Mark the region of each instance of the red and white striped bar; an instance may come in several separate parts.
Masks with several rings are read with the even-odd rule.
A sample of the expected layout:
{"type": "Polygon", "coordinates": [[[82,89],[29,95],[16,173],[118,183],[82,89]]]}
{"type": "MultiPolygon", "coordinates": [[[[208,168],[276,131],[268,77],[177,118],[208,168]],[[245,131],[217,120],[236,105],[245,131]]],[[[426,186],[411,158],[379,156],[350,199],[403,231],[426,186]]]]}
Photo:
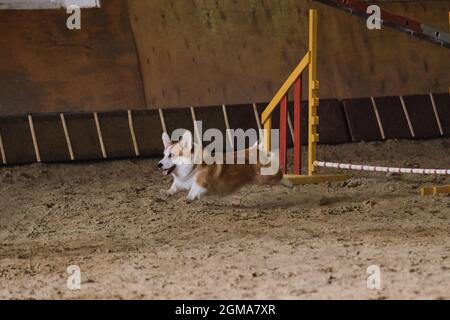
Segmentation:
{"type": "Polygon", "coordinates": [[[450,169],[432,169],[412,168],[390,167],[376,166],[355,164],[337,163],[333,162],[315,161],[314,164],[315,166],[320,167],[340,169],[348,170],[367,171],[374,172],[397,173],[411,174],[434,175],[450,175],[450,169]]]}
{"type": "MultiPolygon", "coordinates": [[[[381,20],[382,24],[390,27],[396,30],[427,41],[437,44],[446,48],[450,48],[450,33],[447,32],[422,23],[419,21],[398,15],[381,9],[381,20]]],[[[350,13],[365,19],[369,16],[367,9],[370,3],[359,0],[314,0],[322,3],[350,13]]]]}

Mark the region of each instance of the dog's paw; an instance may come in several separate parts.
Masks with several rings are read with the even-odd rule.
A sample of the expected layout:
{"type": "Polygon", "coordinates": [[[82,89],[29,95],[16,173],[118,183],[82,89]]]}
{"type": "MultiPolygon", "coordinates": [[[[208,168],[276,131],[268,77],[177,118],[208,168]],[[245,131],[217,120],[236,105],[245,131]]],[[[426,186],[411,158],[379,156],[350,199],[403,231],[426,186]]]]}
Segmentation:
{"type": "Polygon", "coordinates": [[[281,185],[288,188],[293,189],[294,187],[293,183],[288,179],[283,177],[281,181],[280,182],[281,185]]]}
{"type": "Polygon", "coordinates": [[[196,201],[198,198],[192,197],[186,197],[186,198],[185,200],[187,204],[190,204],[196,201]]]}

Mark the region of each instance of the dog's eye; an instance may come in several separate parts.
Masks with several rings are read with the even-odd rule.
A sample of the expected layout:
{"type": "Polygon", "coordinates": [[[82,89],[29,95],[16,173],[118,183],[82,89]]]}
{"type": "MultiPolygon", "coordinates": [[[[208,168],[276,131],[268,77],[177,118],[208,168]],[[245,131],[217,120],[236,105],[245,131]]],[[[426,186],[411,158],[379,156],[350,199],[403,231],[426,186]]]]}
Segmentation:
{"type": "Polygon", "coordinates": [[[173,156],[170,154],[169,153],[168,158],[171,158],[173,156]]]}

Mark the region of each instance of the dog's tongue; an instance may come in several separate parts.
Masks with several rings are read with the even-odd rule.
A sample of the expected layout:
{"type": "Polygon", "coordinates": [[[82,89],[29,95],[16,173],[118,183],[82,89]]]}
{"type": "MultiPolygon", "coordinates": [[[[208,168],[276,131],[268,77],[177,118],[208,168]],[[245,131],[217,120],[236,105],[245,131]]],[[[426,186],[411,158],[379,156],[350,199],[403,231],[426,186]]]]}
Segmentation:
{"type": "Polygon", "coordinates": [[[162,170],[162,174],[164,175],[168,175],[172,173],[174,171],[175,167],[176,166],[173,166],[170,168],[162,170]]]}

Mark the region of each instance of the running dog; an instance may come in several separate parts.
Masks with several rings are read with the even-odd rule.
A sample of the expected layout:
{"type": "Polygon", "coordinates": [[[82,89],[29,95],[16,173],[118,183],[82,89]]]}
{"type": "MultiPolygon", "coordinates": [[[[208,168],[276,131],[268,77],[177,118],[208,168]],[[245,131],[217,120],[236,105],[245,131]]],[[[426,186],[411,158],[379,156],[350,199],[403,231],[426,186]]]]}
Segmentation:
{"type": "Polygon", "coordinates": [[[183,190],[188,190],[187,201],[191,202],[201,198],[205,194],[221,196],[226,196],[236,191],[245,185],[251,184],[272,185],[280,184],[288,187],[292,187],[292,183],[284,177],[282,172],[278,167],[275,174],[267,175],[261,173],[262,169],[270,167],[270,163],[276,159],[270,154],[266,154],[257,143],[252,147],[242,152],[233,152],[233,157],[235,161],[240,157],[245,157],[244,164],[239,164],[234,161],[233,164],[226,164],[220,163],[206,164],[204,161],[200,164],[194,164],[193,141],[191,131],[186,131],[178,142],[172,142],[169,136],[165,131],[162,135],[162,139],[164,146],[164,157],[157,165],[164,175],[172,175],[173,179],[173,183],[169,190],[160,190],[163,196],[172,196],[183,190]],[[249,160],[251,151],[259,153],[256,163],[251,164],[249,160]],[[261,158],[265,158],[264,164],[261,162],[261,158]]]}

